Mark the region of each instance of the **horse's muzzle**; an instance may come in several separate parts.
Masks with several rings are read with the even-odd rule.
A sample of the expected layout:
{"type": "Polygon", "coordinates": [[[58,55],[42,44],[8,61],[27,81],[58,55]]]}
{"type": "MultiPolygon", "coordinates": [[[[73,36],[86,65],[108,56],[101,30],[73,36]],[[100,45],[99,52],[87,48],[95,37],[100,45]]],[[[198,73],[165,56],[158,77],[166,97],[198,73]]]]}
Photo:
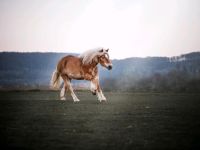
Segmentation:
{"type": "Polygon", "coordinates": [[[106,68],[109,70],[113,69],[112,68],[112,65],[110,65],[106,68]]]}

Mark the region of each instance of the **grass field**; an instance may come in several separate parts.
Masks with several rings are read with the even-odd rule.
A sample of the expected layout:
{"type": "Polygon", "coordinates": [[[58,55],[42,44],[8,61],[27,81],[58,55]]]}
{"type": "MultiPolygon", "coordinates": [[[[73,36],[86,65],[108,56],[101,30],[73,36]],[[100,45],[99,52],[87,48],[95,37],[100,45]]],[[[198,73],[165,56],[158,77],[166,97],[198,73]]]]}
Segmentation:
{"type": "Polygon", "coordinates": [[[0,137],[1,147],[23,150],[25,149],[29,150],[33,149],[36,150],[44,149],[55,150],[59,149],[63,150],[74,149],[78,150],[82,149],[109,150],[148,149],[154,150],[159,149],[200,149],[200,94],[173,94],[151,93],[130,93],[104,92],[109,102],[100,104],[95,96],[88,92],[76,92],[81,101],[78,103],[73,103],[71,97],[67,97],[69,101],[62,101],[58,100],[58,92],[52,91],[27,91],[25,92],[0,92],[0,137]]]}

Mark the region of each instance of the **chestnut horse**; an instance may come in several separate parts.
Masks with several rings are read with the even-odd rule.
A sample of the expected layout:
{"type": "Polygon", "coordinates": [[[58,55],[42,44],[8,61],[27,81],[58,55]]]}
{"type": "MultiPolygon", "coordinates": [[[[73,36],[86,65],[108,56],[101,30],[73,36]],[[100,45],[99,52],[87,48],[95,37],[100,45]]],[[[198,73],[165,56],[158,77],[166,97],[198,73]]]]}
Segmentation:
{"type": "Polygon", "coordinates": [[[54,88],[59,88],[60,86],[60,78],[62,78],[64,82],[63,86],[60,93],[60,99],[62,100],[66,100],[65,95],[67,90],[69,90],[74,102],[78,102],[79,100],[75,94],[71,85],[71,81],[72,79],[79,80],[87,80],[91,82],[91,92],[95,95],[97,95],[97,97],[100,102],[102,101],[106,101],[106,99],[103,93],[99,84],[98,66],[96,65],[100,64],[109,70],[113,69],[112,68],[112,64],[110,58],[109,60],[108,50],[110,49],[98,48],[96,49],[90,50],[85,52],[77,57],[78,56],[67,55],[69,56],[64,57],[59,61],[57,65],[57,69],[53,72],[51,82],[51,86],[54,88]]]}

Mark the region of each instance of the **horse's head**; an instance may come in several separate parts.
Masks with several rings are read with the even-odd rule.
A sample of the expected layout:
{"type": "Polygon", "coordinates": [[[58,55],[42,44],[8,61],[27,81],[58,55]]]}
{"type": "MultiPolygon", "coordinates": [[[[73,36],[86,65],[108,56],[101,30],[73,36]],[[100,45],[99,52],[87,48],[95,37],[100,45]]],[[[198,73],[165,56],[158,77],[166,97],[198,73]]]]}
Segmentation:
{"type": "Polygon", "coordinates": [[[112,63],[110,59],[109,58],[109,54],[108,53],[109,49],[101,49],[100,51],[99,49],[99,54],[98,58],[99,62],[101,65],[109,70],[113,69],[112,68],[112,63]]]}

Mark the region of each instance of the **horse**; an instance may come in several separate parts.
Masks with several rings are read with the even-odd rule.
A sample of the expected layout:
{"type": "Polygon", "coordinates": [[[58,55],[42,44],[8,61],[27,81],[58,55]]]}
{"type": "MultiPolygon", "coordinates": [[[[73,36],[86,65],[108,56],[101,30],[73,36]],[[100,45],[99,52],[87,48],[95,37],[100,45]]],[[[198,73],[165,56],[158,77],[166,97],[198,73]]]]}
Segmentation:
{"type": "Polygon", "coordinates": [[[66,100],[66,91],[69,90],[74,102],[78,102],[80,101],[77,97],[74,92],[71,84],[71,80],[86,80],[90,81],[91,84],[90,89],[93,95],[97,95],[97,97],[100,102],[105,101],[106,101],[106,98],[103,93],[99,83],[98,64],[110,70],[112,69],[112,63],[109,57],[108,53],[109,49],[101,48],[98,48],[90,50],[84,52],[78,56],[68,55],[60,59],[57,65],[57,66],[56,70],[52,73],[51,83],[51,87],[54,89],[59,89],[60,85],[60,80],[61,78],[64,82],[63,86],[60,92],[60,100],[66,100]]]}

